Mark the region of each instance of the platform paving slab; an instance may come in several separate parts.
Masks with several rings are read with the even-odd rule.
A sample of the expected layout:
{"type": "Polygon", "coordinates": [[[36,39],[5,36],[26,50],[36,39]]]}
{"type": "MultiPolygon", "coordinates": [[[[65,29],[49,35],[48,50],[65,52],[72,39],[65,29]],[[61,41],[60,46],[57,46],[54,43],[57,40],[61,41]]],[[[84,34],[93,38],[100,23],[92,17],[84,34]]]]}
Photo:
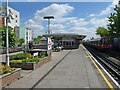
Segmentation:
{"type": "Polygon", "coordinates": [[[42,81],[34,88],[108,88],[108,87],[103,79],[86,54],[82,47],[81,45],[79,49],[69,50],[64,50],[60,52],[53,52],[52,55],[52,60],[49,62],[45,64],[39,68],[33,71],[22,71],[23,78],[17,81],[16,81],[5,88],[30,88],[44,75],[61,59],[63,58],[65,54],[66,54],[70,51],[71,51],[64,59],[62,62],[60,62],[42,81]]]}
{"type": "Polygon", "coordinates": [[[80,45],[80,48],[75,50],[72,50],[72,51],[58,66],[47,76],[35,87],[38,88],[108,88],[108,87],[105,82],[100,75],[96,69],[93,65],[93,64],[90,60],[89,58],[85,53],[82,47],[80,45]]]}
{"type": "Polygon", "coordinates": [[[52,60],[50,62],[46,63],[39,68],[37,68],[37,69],[33,71],[31,70],[26,70],[28,71],[24,70],[20,71],[22,72],[23,79],[22,77],[21,79],[16,81],[5,88],[30,88],[41,78],[53,67],[56,63],[64,57],[64,55],[65,55],[71,50],[66,50],[68,51],[54,52],[52,54],[52,60]]]}

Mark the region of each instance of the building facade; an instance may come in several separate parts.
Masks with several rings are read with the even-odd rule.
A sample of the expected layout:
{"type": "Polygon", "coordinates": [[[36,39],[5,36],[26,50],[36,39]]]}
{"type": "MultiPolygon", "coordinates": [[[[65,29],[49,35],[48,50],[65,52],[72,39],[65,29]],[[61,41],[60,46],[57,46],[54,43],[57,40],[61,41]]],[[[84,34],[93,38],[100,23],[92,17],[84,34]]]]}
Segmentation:
{"type": "Polygon", "coordinates": [[[23,27],[21,27],[20,30],[20,38],[23,38],[25,40],[24,44],[26,44],[26,29],[23,27]]]}
{"type": "MultiPolygon", "coordinates": [[[[20,32],[20,13],[16,10],[10,7],[8,7],[8,14],[12,16],[9,17],[8,23],[8,27],[9,25],[12,29],[12,32],[13,30],[16,34],[16,37],[19,38],[20,32]]],[[[1,18],[0,19],[0,25],[5,25],[6,27],[6,16],[5,18],[6,10],[6,6],[2,6],[1,8],[3,8],[1,10],[3,14],[1,18]]]]}
{"type": "Polygon", "coordinates": [[[32,30],[28,28],[25,28],[26,36],[26,44],[28,44],[31,40],[32,42],[33,33],[32,35],[32,30]]]}

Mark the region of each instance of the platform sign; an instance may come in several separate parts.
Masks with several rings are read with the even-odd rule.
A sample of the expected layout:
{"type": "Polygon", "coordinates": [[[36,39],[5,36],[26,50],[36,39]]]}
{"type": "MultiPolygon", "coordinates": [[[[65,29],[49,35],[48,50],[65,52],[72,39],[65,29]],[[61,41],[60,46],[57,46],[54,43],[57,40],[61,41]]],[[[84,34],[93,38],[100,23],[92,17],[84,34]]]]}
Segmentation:
{"type": "Polygon", "coordinates": [[[52,49],[52,41],[50,37],[48,37],[48,42],[47,49],[50,50],[52,49]]]}

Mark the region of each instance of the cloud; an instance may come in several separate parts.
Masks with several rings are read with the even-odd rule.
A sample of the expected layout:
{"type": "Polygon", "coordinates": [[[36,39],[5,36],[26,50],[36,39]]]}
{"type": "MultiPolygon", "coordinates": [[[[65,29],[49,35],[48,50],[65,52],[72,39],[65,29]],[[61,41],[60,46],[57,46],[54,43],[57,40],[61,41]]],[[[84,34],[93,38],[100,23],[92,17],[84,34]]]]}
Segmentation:
{"type": "Polygon", "coordinates": [[[94,17],[96,15],[94,14],[90,14],[89,17],[94,17]]]}
{"type": "Polygon", "coordinates": [[[90,24],[94,26],[95,27],[106,27],[108,23],[108,18],[101,18],[103,19],[99,18],[93,18],[90,20],[90,24]]]}
{"type": "Polygon", "coordinates": [[[40,10],[37,10],[36,13],[35,13],[33,18],[28,20],[28,21],[25,22],[25,26],[33,29],[34,35],[37,36],[35,35],[40,35],[44,33],[45,33],[46,30],[47,32],[47,22],[46,20],[46,25],[44,20],[43,17],[46,16],[51,15],[55,17],[56,18],[51,20],[50,28],[53,34],[54,33],[75,33],[87,35],[88,38],[95,37],[99,37],[94,33],[96,33],[96,29],[99,27],[106,27],[108,23],[108,19],[105,17],[107,15],[112,12],[113,6],[114,6],[113,3],[110,5],[99,13],[100,14],[96,13],[96,14],[93,13],[88,16],[91,18],[87,18],[71,17],[69,16],[75,8],[74,7],[67,4],[51,4],[51,5],[44,8],[40,10]],[[101,18],[101,16],[104,16],[104,17],[101,18]]]}
{"type": "Polygon", "coordinates": [[[119,1],[120,0],[113,0],[113,4],[112,2],[113,5],[117,5],[119,1]]]}
{"type": "Polygon", "coordinates": [[[82,26],[86,26],[89,22],[85,21],[85,19],[79,18],[81,19],[76,19],[72,20],[66,24],[70,24],[68,25],[76,27],[82,26]]]}
{"type": "Polygon", "coordinates": [[[111,12],[112,14],[114,7],[115,9],[115,5],[118,5],[119,0],[113,0],[111,4],[103,10],[101,11],[99,12],[101,13],[90,14],[89,17],[97,17],[106,15],[110,15],[111,12]]]}
{"type": "Polygon", "coordinates": [[[101,16],[105,15],[109,15],[113,10],[114,6],[113,4],[111,5],[109,5],[106,9],[101,11],[99,15],[101,16]]]}
{"type": "Polygon", "coordinates": [[[51,15],[55,17],[55,20],[53,20],[54,23],[55,24],[50,26],[54,29],[56,29],[57,27],[61,29],[65,28],[64,27],[62,24],[58,24],[58,23],[62,22],[61,23],[65,22],[74,18],[75,17],[69,18],[63,18],[70,13],[74,8],[75,7],[72,7],[67,4],[51,4],[51,5],[40,10],[37,10],[36,13],[35,13],[33,18],[28,20],[28,21],[25,22],[25,27],[30,28],[34,31],[32,32],[35,33],[38,35],[39,34],[35,31],[41,31],[42,32],[45,28],[43,21],[44,20],[43,17],[46,16],[51,15]],[[57,24],[56,23],[57,21],[57,24]]]}
{"type": "Polygon", "coordinates": [[[52,30],[52,33],[67,33],[69,32],[63,29],[60,30],[52,30]]]}
{"type": "Polygon", "coordinates": [[[49,6],[44,8],[41,10],[37,10],[36,14],[34,15],[40,17],[51,15],[55,17],[55,18],[59,18],[65,16],[73,10],[74,8],[70,6],[67,4],[53,4],[49,6]]]}
{"type": "Polygon", "coordinates": [[[50,26],[52,30],[56,30],[59,29],[57,30],[64,29],[64,25],[62,24],[54,24],[50,25],[50,26]]]}

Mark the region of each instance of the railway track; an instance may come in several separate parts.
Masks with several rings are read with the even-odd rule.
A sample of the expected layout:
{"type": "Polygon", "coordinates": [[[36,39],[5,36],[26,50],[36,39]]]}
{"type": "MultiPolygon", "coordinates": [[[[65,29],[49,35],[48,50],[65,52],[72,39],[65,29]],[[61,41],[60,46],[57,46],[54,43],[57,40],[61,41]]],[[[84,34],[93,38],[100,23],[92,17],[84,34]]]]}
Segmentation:
{"type": "Polygon", "coordinates": [[[120,62],[120,52],[119,51],[109,50],[109,52],[107,52],[108,55],[113,57],[119,60],[120,62]]]}
{"type": "Polygon", "coordinates": [[[64,58],[68,56],[72,50],[70,50],[65,56],[52,67],[47,73],[34,84],[29,90],[34,90],[35,87],[48,75],[49,75],[50,71],[51,73],[53,69],[54,70],[55,67],[64,60],[64,58]]]}
{"type": "Polygon", "coordinates": [[[115,63],[116,62],[109,60],[106,56],[105,58],[104,54],[101,54],[101,52],[95,50],[89,47],[85,46],[92,55],[97,59],[99,63],[103,64],[102,65],[109,73],[118,83],[120,86],[120,65],[115,63]]]}

